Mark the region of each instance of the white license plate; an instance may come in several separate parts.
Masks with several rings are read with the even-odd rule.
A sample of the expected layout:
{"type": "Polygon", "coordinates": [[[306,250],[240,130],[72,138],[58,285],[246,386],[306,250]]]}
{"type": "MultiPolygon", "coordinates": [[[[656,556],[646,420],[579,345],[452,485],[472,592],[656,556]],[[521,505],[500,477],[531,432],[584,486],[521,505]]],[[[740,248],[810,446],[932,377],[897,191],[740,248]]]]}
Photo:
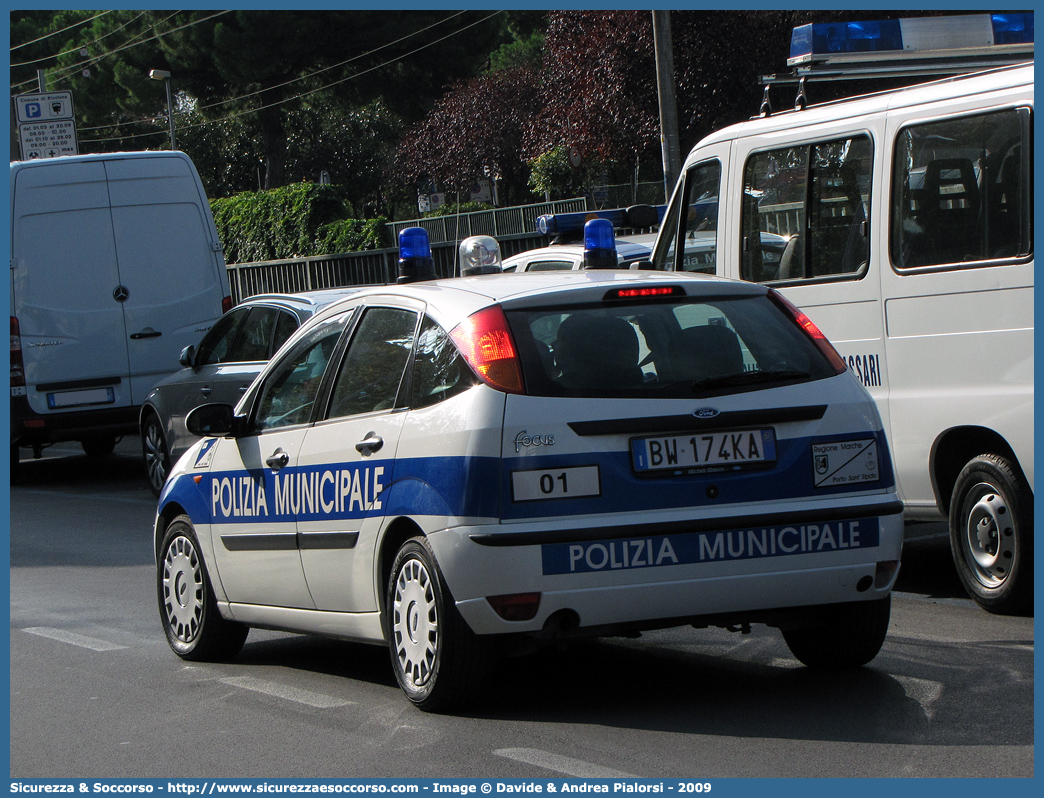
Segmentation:
{"type": "Polygon", "coordinates": [[[660,436],[631,439],[631,448],[633,465],[636,472],[703,468],[740,467],[776,461],[776,451],[773,429],[736,430],[719,430],[672,436],[660,436]]]}
{"type": "Polygon", "coordinates": [[[49,408],[68,407],[95,404],[106,404],[114,402],[114,392],[112,388],[98,388],[47,394],[49,408]]]}
{"type": "Polygon", "coordinates": [[[511,472],[513,500],[517,502],[598,496],[601,494],[599,466],[581,466],[518,471],[511,472]]]}

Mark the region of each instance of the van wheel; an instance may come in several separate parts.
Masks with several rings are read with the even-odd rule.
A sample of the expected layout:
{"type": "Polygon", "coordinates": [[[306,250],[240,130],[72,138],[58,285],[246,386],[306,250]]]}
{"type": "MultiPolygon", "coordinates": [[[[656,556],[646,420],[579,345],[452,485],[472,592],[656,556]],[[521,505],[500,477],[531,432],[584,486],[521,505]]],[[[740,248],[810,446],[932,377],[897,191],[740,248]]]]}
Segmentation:
{"type": "Polygon", "coordinates": [[[1020,614],[1030,609],[1033,597],[1033,495],[1021,471],[1005,458],[994,454],[982,454],[967,463],[956,480],[950,507],[949,522],[951,548],[958,574],[967,592],[983,609],[1000,614],[1020,614]]]}
{"type": "Polygon", "coordinates": [[[233,657],[241,650],[250,628],[238,622],[226,620],[220,614],[192,524],[187,515],[181,515],[174,519],[165,532],[161,548],[157,571],[157,595],[162,625],[170,647],[181,658],[192,661],[206,661],[221,660],[233,657]]]}
{"type": "Polygon", "coordinates": [[[158,417],[154,413],[150,413],[142,427],[141,438],[147,478],[151,490],[155,496],[159,496],[170,470],[170,459],[158,417]]]}
{"type": "Polygon", "coordinates": [[[444,584],[429,543],[424,537],[417,537],[409,540],[400,548],[393,563],[386,593],[385,627],[393,668],[399,685],[413,704],[424,711],[443,711],[461,703],[466,696],[473,695],[488,670],[488,661],[484,647],[459,614],[444,584]]]}
{"type": "Polygon", "coordinates": [[[859,667],[868,663],[878,654],[886,637],[890,616],[891,595],[881,599],[835,605],[826,609],[826,616],[818,625],[783,631],[783,637],[793,655],[806,666],[816,669],[838,670],[859,667]]]}
{"type": "Polygon", "coordinates": [[[114,450],[116,443],[116,438],[113,436],[95,436],[81,441],[81,446],[88,457],[95,458],[105,457],[111,454],[114,450]]]}

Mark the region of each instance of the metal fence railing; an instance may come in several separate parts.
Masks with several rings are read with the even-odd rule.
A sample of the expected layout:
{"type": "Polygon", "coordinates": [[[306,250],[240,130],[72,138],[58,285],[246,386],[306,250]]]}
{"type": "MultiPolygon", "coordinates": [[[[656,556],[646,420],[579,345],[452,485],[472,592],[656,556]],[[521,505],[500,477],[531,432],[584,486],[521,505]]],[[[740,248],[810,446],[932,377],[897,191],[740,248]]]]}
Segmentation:
{"type": "MultiPolygon", "coordinates": [[[[251,296],[270,292],[289,293],[353,285],[378,285],[394,282],[398,275],[398,252],[396,248],[382,249],[227,265],[233,301],[237,303],[251,296]]],[[[428,231],[436,273],[441,277],[452,277],[458,272],[457,249],[460,240],[476,235],[490,235],[498,240],[503,258],[550,243],[549,238],[536,233],[536,218],[546,214],[590,211],[588,201],[583,197],[551,202],[389,223],[387,227],[393,241],[397,241],[399,230],[420,225],[428,231]]],[[[617,234],[629,234],[641,231],[622,229],[617,234]]]]}
{"type": "MultiPolygon", "coordinates": [[[[227,266],[232,298],[236,304],[249,297],[263,293],[290,293],[336,287],[359,285],[379,285],[394,282],[398,275],[398,250],[393,248],[258,262],[231,264],[227,266]]],[[[431,249],[436,272],[441,277],[452,277],[458,272],[457,255],[458,240],[432,242],[431,249]]],[[[547,244],[547,237],[534,233],[524,235],[498,236],[502,257],[506,258],[514,254],[547,244]]]]}
{"type": "Polygon", "coordinates": [[[581,197],[530,205],[501,208],[443,216],[393,222],[386,225],[392,241],[397,241],[398,233],[405,228],[419,226],[427,230],[431,243],[461,240],[476,235],[488,235],[498,239],[507,236],[532,234],[536,228],[536,219],[541,215],[558,213],[581,212],[588,210],[587,198],[581,197]]]}

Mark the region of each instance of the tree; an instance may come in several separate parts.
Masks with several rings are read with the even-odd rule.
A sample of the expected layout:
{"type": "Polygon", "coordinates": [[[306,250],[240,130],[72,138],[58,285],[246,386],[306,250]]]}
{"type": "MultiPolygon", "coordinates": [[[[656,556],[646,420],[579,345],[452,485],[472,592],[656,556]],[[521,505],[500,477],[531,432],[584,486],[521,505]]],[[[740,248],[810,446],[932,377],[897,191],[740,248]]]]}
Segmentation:
{"type": "Polygon", "coordinates": [[[290,115],[312,108],[347,111],[383,98],[386,111],[409,120],[421,117],[449,81],[475,73],[489,51],[474,47],[474,41],[488,41],[491,48],[499,43],[498,31],[503,22],[487,12],[414,11],[405,13],[382,11],[237,11],[218,20],[188,28],[164,40],[164,48],[172,69],[185,72],[185,85],[194,96],[207,99],[200,108],[206,116],[249,110],[256,120],[263,150],[266,187],[283,185],[286,181],[290,115]]]}
{"type": "MultiPolygon", "coordinates": [[[[205,124],[212,134],[216,124],[231,125],[233,132],[223,137],[233,142],[242,132],[258,142],[259,158],[247,169],[230,171],[248,181],[239,188],[255,188],[258,165],[263,166],[263,184],[273,186],[292,179],[294,157],[288,153],[302,118],[325,120],[364,111],[383,98],[379,135],[387,136],[392,118],[399,132],[428,112],[446,85],[476,74],[496,47],[509,38],[507,27],[513,16],[507,12],[414,10],[408,11],[208,11],[12,12],[15,49],[27,58],[12,70],[12,78],[35,90],[33,61],[51,70],[52,89],[72,87],[85,151],[162,147],[166,140],[166,102],[162,83],[148,80],[149,69],[169,69],[178,97],[175,128],[205,124]],[[30,46],[41,34],[62,32],[30,46]]],[[[179,136],[179,141],[193,142],[198,136],[179,136]]],[[[228,152],[229,161],[237,161],[239,153],[228,152]]]]}
{"type": "Polygon", "coordinates": [[[550,13],[545,45],[544,74],[546,104],[534,117],[528,131],[526,149],[531,156],[538,156],[558,146],[575,147],[586,160],[596,157],[604,162],[624,164],[631,175],[658,145],[659,131],[651,21],[649,11],[559,11],[550,13]]]}
{"type": "Polygon", "coordinates": [[[539,105],[540,88],[537,73],[531,66],[523,65],[487,74],[456,85],[440,99],[427,117],[406,135],[396,154],[394,176],[408,184],[437,181],[446,188],[463,191],[471,186],[477,178],[485,174],[497,176],[503,183],[505,203],[520,200],[528,194],[526,186],[527,171],[522,148],[523,134],[533,108],[539,105]]]}

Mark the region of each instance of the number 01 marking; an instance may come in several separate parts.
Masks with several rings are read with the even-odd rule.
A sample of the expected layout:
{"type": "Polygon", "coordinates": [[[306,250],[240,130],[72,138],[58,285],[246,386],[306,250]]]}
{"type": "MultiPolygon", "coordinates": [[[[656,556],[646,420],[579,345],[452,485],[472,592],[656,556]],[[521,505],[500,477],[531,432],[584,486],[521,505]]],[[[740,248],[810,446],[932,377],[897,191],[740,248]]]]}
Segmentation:
{"type": "Polygon", "coordinates": [[[555,469],[541,469],[512,472],[512,497],[515,502],[600,496],[600,478],[598,466],[580,466],[555,469]]]}

